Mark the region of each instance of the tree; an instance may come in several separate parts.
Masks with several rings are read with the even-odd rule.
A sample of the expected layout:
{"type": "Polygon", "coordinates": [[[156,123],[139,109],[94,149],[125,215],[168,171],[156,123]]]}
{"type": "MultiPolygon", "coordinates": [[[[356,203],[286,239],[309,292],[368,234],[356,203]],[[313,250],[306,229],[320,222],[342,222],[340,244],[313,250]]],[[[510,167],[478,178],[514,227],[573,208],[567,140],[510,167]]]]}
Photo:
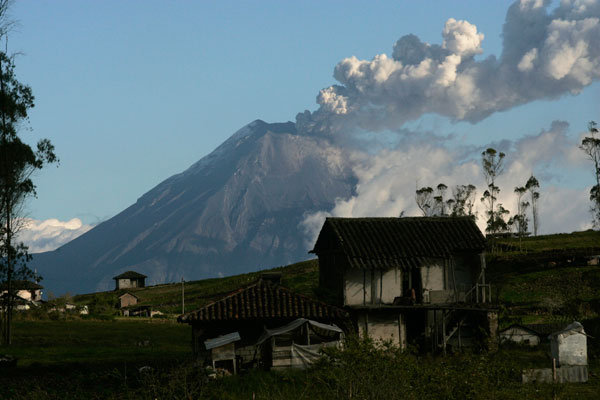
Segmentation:
{"type": "Polygon", "coordinates": [[[588,129],[590,136],[585,137],[579,147],[585,152],[588,157],[594,164],[596,183],[590,190],[590,199],[592,202],[591,210],[593,217],[593,223],[596,228],[600,228],[600,139],[595,136],[598,132],[597,123],[591,120],[588,125],[588,129]]]}
{"type": "Polygon", "coordinates": [[[453,199],[449,200],[448,203],[451,207],[451,216],[474,216],[473,211],[476,193],[476,187],[470,184],[468,185],[457,185],[452,189],[453,199]]]}
{"type": "Polygon", "coordinates": [[[434,190],[430,187],[423,187],[416,190],[416,201],[418,208],[422,211],[423,216],[428,217],[434,215],[435,211],[433,200],[433,194],[434,190]]]}
{"type": "Polygon", "coordinates": [[[526,187],[515,187],[514,192],[517,196],[517,212],[509,221],[509,226],[515,226],[519,239],[519,243],[521,247],[522,237],[527,233],[528,225],[528,219],[526,215],[527,208],[529,207],[530,203],[523,200],[523,196],[524,197],[528,190],[526,187]]]}
{"type": "Polygon", "coordinates": [[[58,162],[53,146],[48,139],[39,140],[35,150],[21,140],[18,134],[21,127],[27,121],[29,109],[34,108],[34,97],[30,87],[19,82],[14,73],[14,60],[5,53],[0,51],[0,205],[0,279],[6,283],[8,292],[5,298],[2,333],[5,345],[11,343],[11,326],[13,299],[14,294],[12,284],[15,279],[31,278],[33,275],[27,267],[27,263],[30,259],[26,247],[21,243],[15,243],[15,235],[23,225],[22,212],[25,200],[35,194],[35,186],[31,178],[33,173],[47,164],[58,162]]]}
{"type": "Polygon", "coordinates": [[[538,202],[540,194],[537,190],[541,186],[535,176],[531,175],[527,182],[525,187],[530,195],[530,203],[532,211],[532,216],[534,232],[534,236],[537,236],[539,225],[539,211],[538,202]]]}
{"type": "Polygon", "coordinates": [[[435,215],[442,216],[446,216],[446,203],[444,199],[445,193],[447,189],[447,185],[443,184],[444,183],[439,183],[436,188],[437,192],[433,199],[435,203],[435,215]]]}
{"type": "Polygon", "coordinates": [[[488,189],[484,191],[481,201],[486,204],[487,209],[486,213],[488,217],[486,232],[493,234],[505,231],[508,229],[507,223],[504,219],[504,215],[510,212],[503,208],[501,204],[497,204],[497,197],[500,191],[499,187],[495,185],[496,177],[502,173],[503,169],[503,161],[506,153],[498,152],[492,148],[487,148],[482,154],[482,166],[488,189]]]}

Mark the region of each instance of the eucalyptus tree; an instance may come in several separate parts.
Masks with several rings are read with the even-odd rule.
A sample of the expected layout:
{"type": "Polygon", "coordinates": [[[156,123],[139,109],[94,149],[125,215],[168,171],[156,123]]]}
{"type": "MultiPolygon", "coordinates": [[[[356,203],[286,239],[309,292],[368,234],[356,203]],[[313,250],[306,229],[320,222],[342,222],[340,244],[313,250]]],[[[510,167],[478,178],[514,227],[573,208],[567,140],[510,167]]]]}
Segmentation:
{"type": "Polygon", "coordinates": [[[538,190],[540,186],[539,182],[535,176],[531,175],[526,183],[525,188],[529,192],[530,198],[530,202],[532,213],[534,236],[537,236],[537,234],[540,222],[539,219],[539,208],[538,201],[539,203],[540,194],[538,190]]]}
{"type": "Polygon", "coordinates": [[[522,237],[526,235],[528,227],[528,220],[526,213],[530,203],[524,200],[523,198],[526,194],[528,190],[525,186],[521,187],[515,187],[514,192],[517,196],[517,212],[514,216],[510,218],[508,225],[515,226],[519,240],[520,247],[521,245],[522,237]]]}
{"type": "Polygon", "coordinates": [[[433,188],[429,187],[423,187],[416,190],[416,201],[418,208],[422,211],[423,216],[427,217],[435,215],[434,198],[434,192],[433,188]]]}
{"type": "Polygon", "coordinates": [[[597,123],[591,120],[588,124],[588,130],[591,136],[586,136],[579,147],[585,152],[588,157],[594,164],[595,179],[596,183],[590,190],[590,199],[592,202],[591,211],[593,215],[593,223],[596,228],[600,228],[600,138],[595,137],[598,132],[597,123]]]}
{"type": "Polygon", "coordinates": [[[451,200],[453,202],[448,204],[451,205],[451,216],[471,216],[476,217],[473,212],[476,194],[476,187],[471,184],[466,185],[456,185],[452,190],[453,197],[451,200]]]}
{"type": "Polygon", "coordinates": [[[486,213],[488,217],[486,232],[493,234],[500,232],[505,231],[509,228],[503,217],[509,212],[501,206],[503,205],[497,203],[497,197],[500,193],[500,189],[496,184],[496,179],[503,171],[503,162],[505,157],[505,153],[499,152],[492,148],[487,148],[482,154],[482,163],[483,171],[487,186],[487,188],[482,195],[481,200],[486,206],[486,213]]]}

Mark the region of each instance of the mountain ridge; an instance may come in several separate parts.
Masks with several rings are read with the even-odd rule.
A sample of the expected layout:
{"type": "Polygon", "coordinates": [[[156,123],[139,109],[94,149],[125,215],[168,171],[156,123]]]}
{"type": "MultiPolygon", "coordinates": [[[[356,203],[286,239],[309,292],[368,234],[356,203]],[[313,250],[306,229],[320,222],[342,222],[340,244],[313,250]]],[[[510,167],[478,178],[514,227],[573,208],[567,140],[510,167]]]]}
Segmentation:
{"type": "Polygon", "coordinates": [[[351,196],[356,179],[340,150],[330,145],[325,139],[299,135],[293,122],[270,124],[257,119],[239,130],[214,150],[185,170],[166,179],[139,197],[135,203],[81,236],[54,251],[34,255],[32,266],[41,272],[50,291],[61,293],[65,291],[80,292],[110,289],[114,275],[129,269],[148,275],[149,283],[170,282],[181,278],[194,279],[229,275],[308,259],[299,225],[305,213],[332,208],[336,198],[351,196]]]}

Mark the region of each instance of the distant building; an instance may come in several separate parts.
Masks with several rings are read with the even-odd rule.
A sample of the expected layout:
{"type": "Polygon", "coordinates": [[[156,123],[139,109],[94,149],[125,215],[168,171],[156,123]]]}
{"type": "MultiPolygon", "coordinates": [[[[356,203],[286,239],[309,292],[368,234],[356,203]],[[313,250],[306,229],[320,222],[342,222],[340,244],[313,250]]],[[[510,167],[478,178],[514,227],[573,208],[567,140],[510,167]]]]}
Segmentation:
{"type": "MultiPolygon", "coordinates": [[[[21,305],[27,305],[31,304],[35,305],[42,300],[42,292],[43,286],[31,281],[23,280],[16,280],[11,282],[11,286],[14,294],[13,300],[15,300],[21,305]]],[[[8,292],[8,286],[6,282],[3,282],[0,286],[0,295],[5,296],[8,292]]],[[[28,306],[23,309],[28,309],[28,306]]]]}
{"type": "Polygon", "coordinates": [[[119,296],[119,308],[123,308],[137,304],[139,299],[138,297],[128,292],[127,292],[119,296]]]}
{"type": "MultiPolygon", "coordinates": [[[[25,280],[16,280],[11,282],[11,286],[13,294],[11,302],[12,300],[13,309],[20,310],[27,310],[34,306],[38,306],[42,299],[42,291],[43,287],[37,283],[25,280]]],[[[8,296],[8,284],[5,282],[0,285],[0,303],[4,305],[8,296]]]]}
{"type": "Polygon", "coordinates": [[[132,271],[128,271],[114,277],[116,284],[115,290],[123,289],[136,288],[145,288],[145,278],[148,276],[132,271]]]}

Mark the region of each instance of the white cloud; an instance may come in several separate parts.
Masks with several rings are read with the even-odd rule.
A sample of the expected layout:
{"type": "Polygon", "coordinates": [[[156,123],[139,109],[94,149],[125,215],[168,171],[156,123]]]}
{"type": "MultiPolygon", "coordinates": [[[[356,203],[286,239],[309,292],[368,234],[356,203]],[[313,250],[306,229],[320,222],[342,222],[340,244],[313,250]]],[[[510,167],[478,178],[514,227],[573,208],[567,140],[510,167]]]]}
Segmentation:
{"type": "Polygon", "coordinates": [[[92,225],[83,224],[79,218],[74,218],[68,221],[61,221],[57,219],[48,219],[43,221],[31,219],[27,219],[23,228],[19,233],[17,240],[22,242],[29,247],[29,253],[37,253],[55,250],[59,247],[74,239],[93,228],[92,225]]]}

